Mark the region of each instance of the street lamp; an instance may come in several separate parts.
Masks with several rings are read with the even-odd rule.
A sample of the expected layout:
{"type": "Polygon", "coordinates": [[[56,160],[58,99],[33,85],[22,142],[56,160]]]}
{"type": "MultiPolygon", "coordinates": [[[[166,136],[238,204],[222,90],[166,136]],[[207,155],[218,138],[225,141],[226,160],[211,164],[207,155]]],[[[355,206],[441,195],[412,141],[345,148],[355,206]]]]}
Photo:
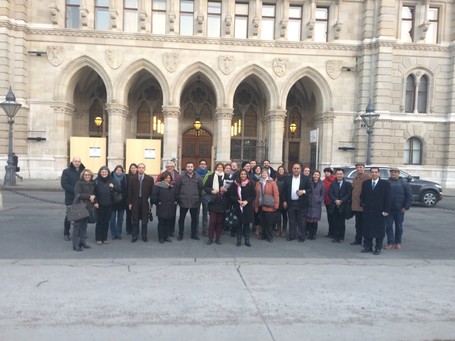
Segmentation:
{"type": "Polygon", "coordinates": [[[8,116],[9,130],[9,141],[8,156],[7,165],[5,168],[4,186],[16,186],[15,166],[13,158],[13,130],[14,118],[16,114],[22,105],[16,102],[16,98],[12,91],[11,87],[10,87],[4,102],[0,103],[0,105],[8,116]]]}
{"type": "Polygon", "coordinates": [[[366,108],[365,113],[362,113],[360,116],[362,120],[365,124],[367,128],[367,133],[368,137],[367,142],[367,149],[366,164],[369,165],[371,164],[371,136],[373,129],[374,125],[378,119],[380,115],[381,114],[375,113],[375,112],[370,99],[366,108]]]}
{"type": "Polygon", "coordinates": [[[291,123],[289,129],[290,127],[291,137],[292,139],[294,136],[295,131],[296,133],[297,125],[295,123],[291,123]]]}

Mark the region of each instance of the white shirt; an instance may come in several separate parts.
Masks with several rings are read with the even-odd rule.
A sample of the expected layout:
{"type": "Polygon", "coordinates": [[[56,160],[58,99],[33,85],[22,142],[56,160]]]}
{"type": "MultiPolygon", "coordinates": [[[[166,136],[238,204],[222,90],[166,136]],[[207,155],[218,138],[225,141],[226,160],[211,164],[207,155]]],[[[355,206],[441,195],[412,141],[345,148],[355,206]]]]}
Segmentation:
{"type": "Polygon", "coordinates": [[[292,180],[291,195],[291,200],[298,200],[299,198],[298,194],[297,196],[297,191],[299,190],[300,184],[300,176],[294,177],[296,176],[292,176],[292,180]]]}

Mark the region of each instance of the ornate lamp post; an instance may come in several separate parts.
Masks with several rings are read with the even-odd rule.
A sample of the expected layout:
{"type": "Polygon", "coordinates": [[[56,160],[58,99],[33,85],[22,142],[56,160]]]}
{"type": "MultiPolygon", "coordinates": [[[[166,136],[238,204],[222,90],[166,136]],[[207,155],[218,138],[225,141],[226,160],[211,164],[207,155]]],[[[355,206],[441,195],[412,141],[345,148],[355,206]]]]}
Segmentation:
{"type": "Polygon", "coordinates": [[[380,115],[381,114],[375,113],[375,112],[370,99],[366,108],[365,113],[362,113],[360,116],[362,120],[365,124],[367,128],[367,133],[368,137],[367,142],[367,149],[366,164],[369,165],[371,164],[371,136],[373,129],[374,125],[378,119],[380,115]]]}
{"type": "Polygon", "coordinates": [[[15,167],[13,157],[13,130],[14,118],[16,114],[22,105],[16,102],[16,98],[12,91],[11,87],[10,87],[4,102],[0,103],[0,105],[8,116],[9,130],[9,141],[8,156],[7,165],[5,168],[4,186],[16,186],[15,167]]]}

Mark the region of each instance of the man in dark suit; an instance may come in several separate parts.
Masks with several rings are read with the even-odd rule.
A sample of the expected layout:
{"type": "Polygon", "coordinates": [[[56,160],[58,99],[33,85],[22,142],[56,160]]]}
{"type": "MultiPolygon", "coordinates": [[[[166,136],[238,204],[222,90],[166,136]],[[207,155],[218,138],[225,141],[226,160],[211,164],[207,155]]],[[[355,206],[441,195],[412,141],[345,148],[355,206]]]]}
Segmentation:
{"type": "Polygon", "coordinates": [[[344,169],[336,169],[336,180],[332,182],[329,188],[329,196],[331,200],[330,211],[333,216],[333,238],[332,242],[340,243],[344,240],[346,227],[345,228],[346,210],[350,204],[352,192],[352,187],[350,183],[344,180],[344,169]]]}
{"type": "Polygon", "coordinates": [[[139,220],[141,220],[141,236],[143,241],[147,243],[147,226],[149,219],[149,199],[152,193],[152,188],[154,184],[154,178],[145,174],[145,164],[141,163],[138,166],[138,173],[130,178],[128,186],[128,205],[132,215],[132,242],[136,242],[139,234],[139,220]]]}
{"type": "Polygon", "coordinates": [[[390,183],[387,181],[379,178],[379,167],[371,167],[370,172],[371,176],[371,180],[364,181],[362,184],[362,191],[360,197],[361,204],[363,208],[363,226],[364,248],[361,253],[373,252],[373,238],[377,239],[376,240],[374,255],[379,255],[383,246],[383,241],[385,234],[385,220],[391,210],[391,201],[392,195],[390,183]]]}
{"type": "Polygon", "coordinates": [[[306,234],[306,215],[309,205],[309,196],[311,192],[311,186],[309,180],[304,177],[301,173],[301,164],[295,163],[292,168],[292,175],[285,179],[284,189],[285,193],[285,199],[284,197],[283,207],[288,210],[289,222],[289,231],[287,240],[290,241],[295,239],[298,237],[299,242],[304,242],[306,234]]]}

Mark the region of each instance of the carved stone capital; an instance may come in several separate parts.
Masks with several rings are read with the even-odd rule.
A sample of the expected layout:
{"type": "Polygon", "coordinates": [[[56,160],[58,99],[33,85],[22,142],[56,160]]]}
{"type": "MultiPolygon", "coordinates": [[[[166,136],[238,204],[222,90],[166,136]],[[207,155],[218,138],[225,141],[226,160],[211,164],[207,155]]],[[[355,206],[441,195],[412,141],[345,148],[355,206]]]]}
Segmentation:
{"type": "Polygon", "coordinates": [[[227,108],[229,109],[222,108],[224,109],[217,109],[215,113],[215,116],[216,120],[226,120],[231,121],[234,114],[234,110],[231,108],[227,108]]]}
{"type": "Polygon", "coordinates": [[[109,103],[107,104],[106,105],[106,110],[110,117],[111,116],[118,116],[127,117],[129,113],[127,107],[123,105],[114,103],[109,103]]]}
{"type": "Polygon", "coordinates": [[[164,107],[163,109],[163,116],[165,119],[168,118],[175,118],[180,119],[181,117],[181,113],[179,109],[174,109],[166,110],[164,107]]]}
{"type": "Polygon", "coordinates": [[[265,121],[268,122],[284,122],[286,115],[286,110],[270,110],[265,116],[265,121]]]}

